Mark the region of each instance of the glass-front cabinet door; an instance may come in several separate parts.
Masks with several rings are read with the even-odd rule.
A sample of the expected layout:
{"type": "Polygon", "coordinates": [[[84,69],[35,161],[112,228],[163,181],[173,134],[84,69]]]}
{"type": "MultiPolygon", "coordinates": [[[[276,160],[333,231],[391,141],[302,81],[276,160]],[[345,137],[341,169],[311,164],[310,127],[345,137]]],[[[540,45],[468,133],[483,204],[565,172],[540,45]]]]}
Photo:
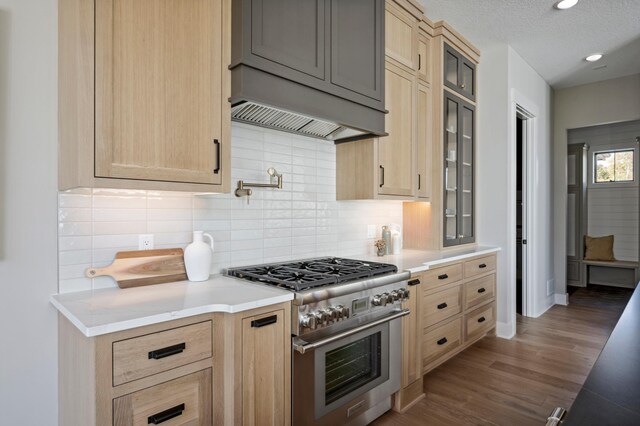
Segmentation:
{"type": "Polygon", "coordinates": [[[444,170],[443,207],[443,247],[469,243],[474,241],[474,144],[474,129],[475,107],[469,103],[452,94],[445,92],[444,102],[444,170]]]}
{"type": "Polygon", "coordinates": [[[471,101],[475,101],[475,75],[476,67],[474,63],[450,46],[445,43],[444,48],[444,84],[448,87],[471,101]]]}

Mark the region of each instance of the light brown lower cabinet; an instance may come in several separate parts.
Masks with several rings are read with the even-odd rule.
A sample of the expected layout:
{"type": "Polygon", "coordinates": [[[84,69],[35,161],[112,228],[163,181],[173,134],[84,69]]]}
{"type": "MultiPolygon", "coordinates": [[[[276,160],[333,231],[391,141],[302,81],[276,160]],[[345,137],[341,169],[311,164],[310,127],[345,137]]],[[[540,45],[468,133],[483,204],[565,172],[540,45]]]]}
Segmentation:
{"type": "Polygon", "coordinates": [[[200,315],[94,337],[87,337],[61,315],[59,319],[59,425],[124,426],[159,424],[171,426],[252,425],[290,425],[290,369],[291,357],[290,324],[290,303],[284,303],[234,314],[218,313],[200,315]]]}
{"type": "Polygon", "coordinates": [[[412,314],[403,319],[403,358],[401,390],[395,394],[394,410],[404,412],[424,396],[423,388],[424,380],[428,380],[427,373],[480,339],[495,330],[496,322],[495,308],[496,254],[491,254],[448,263],[428,270],[411,278],[413,282],[418,281],[419,285],[410,288],[410,300],[404,304],[412,310],[412,314]],[[418,375],[414,374],[416,358],[419,362],[418,375]]]}

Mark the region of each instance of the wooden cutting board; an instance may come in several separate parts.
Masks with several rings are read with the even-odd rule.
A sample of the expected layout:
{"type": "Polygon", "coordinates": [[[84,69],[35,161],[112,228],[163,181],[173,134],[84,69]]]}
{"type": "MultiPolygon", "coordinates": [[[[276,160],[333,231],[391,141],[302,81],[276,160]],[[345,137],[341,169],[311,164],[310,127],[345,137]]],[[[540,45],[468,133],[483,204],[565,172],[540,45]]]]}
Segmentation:
{"type": "Polygon", "coordinates": [[[127,288],[185,280],[187,279],[182,248],[178,248],[166,249],[118,252],[113,263],[109,266],[104,268],[89,268],[85,271],[85,275],[90,278],[101,276],[111,276],[117,283],[120,288],[127,288]]]}

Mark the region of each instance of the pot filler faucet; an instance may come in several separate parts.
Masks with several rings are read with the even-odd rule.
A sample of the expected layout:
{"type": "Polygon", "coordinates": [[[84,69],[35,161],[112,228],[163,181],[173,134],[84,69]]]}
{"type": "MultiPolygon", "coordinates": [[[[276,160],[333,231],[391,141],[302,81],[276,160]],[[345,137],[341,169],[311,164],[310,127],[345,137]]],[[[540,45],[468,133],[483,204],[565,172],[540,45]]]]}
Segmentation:
{"type": "Polygon", "coordinates": [[[282,175],[277,172],[274,167],[270,167],[267,172],[270,177],[270,184],[262,183],[254,183],[244,182],[243,180],[239,180],[234,194],[238,197],[247,196],[247,202],[249,202],[249,198],[252,194],[253,190],[249,188],[269,188],[282,189],[283,180],[282,179],[282,175]],[[274,177],[276,181],[274,184],[274,177]]]}

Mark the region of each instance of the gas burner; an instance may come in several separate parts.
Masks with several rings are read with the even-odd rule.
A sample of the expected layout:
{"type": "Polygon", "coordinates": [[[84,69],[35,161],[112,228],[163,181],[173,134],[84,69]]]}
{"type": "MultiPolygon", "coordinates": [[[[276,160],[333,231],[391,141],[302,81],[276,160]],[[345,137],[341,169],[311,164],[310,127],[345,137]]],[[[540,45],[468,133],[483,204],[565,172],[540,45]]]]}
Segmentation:
{"type": "Polygon", "coordinates": [[[229,269],[227,273],[233,276],[276,286],[287,288],[294,291],[301,291],[306,289],[353,281],[366,278],[398,272],[394,265],[333,257],[324,257],[284,263],[265,265],[258,265],[229,269]]]}

